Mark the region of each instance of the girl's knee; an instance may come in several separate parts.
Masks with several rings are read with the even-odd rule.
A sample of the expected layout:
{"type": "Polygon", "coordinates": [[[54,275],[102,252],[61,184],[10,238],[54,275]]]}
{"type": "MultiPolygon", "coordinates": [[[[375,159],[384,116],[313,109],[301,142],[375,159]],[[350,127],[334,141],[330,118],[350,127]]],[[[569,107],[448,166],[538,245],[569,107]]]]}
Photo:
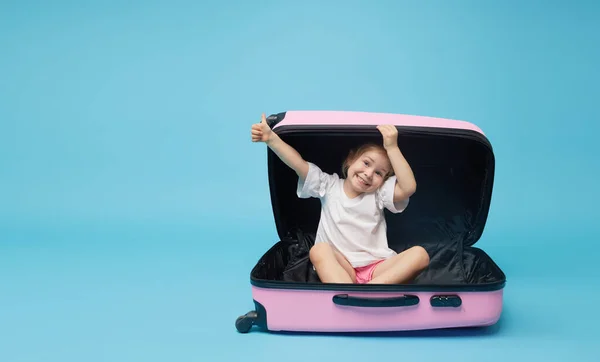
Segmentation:
{"type": "Polygon", "coordinates": [[[333,251],[331,247],[326,243],[317,243],[311,247],[309,253],[309,257],[312,263],[316,264],[329,257],[333,255],[333,251]]]}
{"type": "Polygon", "coordinates": [[[411,253],[415,262],[416,266],[418,269],[422,269],[426,268],[429,264],[430,262],[430,258],[428,253],[425,248],[424,248],[420,246],[415,246],[411,248],[411,253]]]}

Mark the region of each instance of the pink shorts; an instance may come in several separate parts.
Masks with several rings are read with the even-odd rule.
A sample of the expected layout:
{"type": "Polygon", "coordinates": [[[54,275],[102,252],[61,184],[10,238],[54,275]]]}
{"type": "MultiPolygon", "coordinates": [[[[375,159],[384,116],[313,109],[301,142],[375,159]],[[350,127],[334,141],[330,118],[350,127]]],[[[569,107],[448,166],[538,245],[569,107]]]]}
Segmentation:
{"type": "Polygon", "coordinates": [[[372,278],[372,276],[376,266],[386,260],[384,259],[380,260],[368,265],[354,268],[356,276],[356,282],[359,284],[364,284],[369,282],[372,278]]]}

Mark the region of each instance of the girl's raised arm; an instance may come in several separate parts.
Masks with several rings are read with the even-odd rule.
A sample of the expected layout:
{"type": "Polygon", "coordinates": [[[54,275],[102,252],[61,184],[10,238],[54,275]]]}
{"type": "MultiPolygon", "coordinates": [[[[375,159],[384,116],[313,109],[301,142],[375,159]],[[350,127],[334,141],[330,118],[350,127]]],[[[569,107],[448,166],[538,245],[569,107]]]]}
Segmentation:
{"type": "Polygon", "coordinates": [[[260,123],[253,124],[251,129],[252,139],[253,142],[264,142],[284,163],[295,171],[300,179],[304,180],[306,177],[309,169],[309,165],[295,149],[283,141],[276,133],[272,131],[268,124],[267,125],[265,114],[263,113],[260,123]]]}

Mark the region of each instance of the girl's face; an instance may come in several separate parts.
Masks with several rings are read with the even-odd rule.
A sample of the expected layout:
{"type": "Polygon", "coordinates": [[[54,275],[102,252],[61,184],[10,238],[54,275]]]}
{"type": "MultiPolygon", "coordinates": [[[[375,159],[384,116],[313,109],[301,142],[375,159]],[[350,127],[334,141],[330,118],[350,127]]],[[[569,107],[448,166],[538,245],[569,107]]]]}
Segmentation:
{"type": "Polygon", "coordinates": [[[388,157],[377,151],[369,150],[358,157],[349,167],[347,173],[347,180],[353,191],[359,194],[367,192],[372,192],[378,189],[384,182],[391,169],[391,166],[388,157]]]}

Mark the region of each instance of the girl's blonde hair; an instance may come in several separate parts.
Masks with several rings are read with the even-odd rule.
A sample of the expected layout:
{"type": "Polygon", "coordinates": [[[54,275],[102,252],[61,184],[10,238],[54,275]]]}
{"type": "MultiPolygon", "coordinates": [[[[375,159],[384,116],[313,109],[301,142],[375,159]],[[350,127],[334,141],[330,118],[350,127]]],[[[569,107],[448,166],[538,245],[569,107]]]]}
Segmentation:
{"type": "MultiPolygon", "coordinates": [[[[387,158],[387,151],[380,145],[372,143],[368,143],[362,145],[359,147],[350,151],[348,155],[344,161],[342,167],[342,173],[344,178],[347,178],[347,173],[349,166],[357,160],[361,156],[368,151],[372,151],[379,152],[387,158]]],[[[384,180],[388,178],[394,174],[393,168],[390,167],[390,169],[387,175],[385,175],[384,180]]]]}

